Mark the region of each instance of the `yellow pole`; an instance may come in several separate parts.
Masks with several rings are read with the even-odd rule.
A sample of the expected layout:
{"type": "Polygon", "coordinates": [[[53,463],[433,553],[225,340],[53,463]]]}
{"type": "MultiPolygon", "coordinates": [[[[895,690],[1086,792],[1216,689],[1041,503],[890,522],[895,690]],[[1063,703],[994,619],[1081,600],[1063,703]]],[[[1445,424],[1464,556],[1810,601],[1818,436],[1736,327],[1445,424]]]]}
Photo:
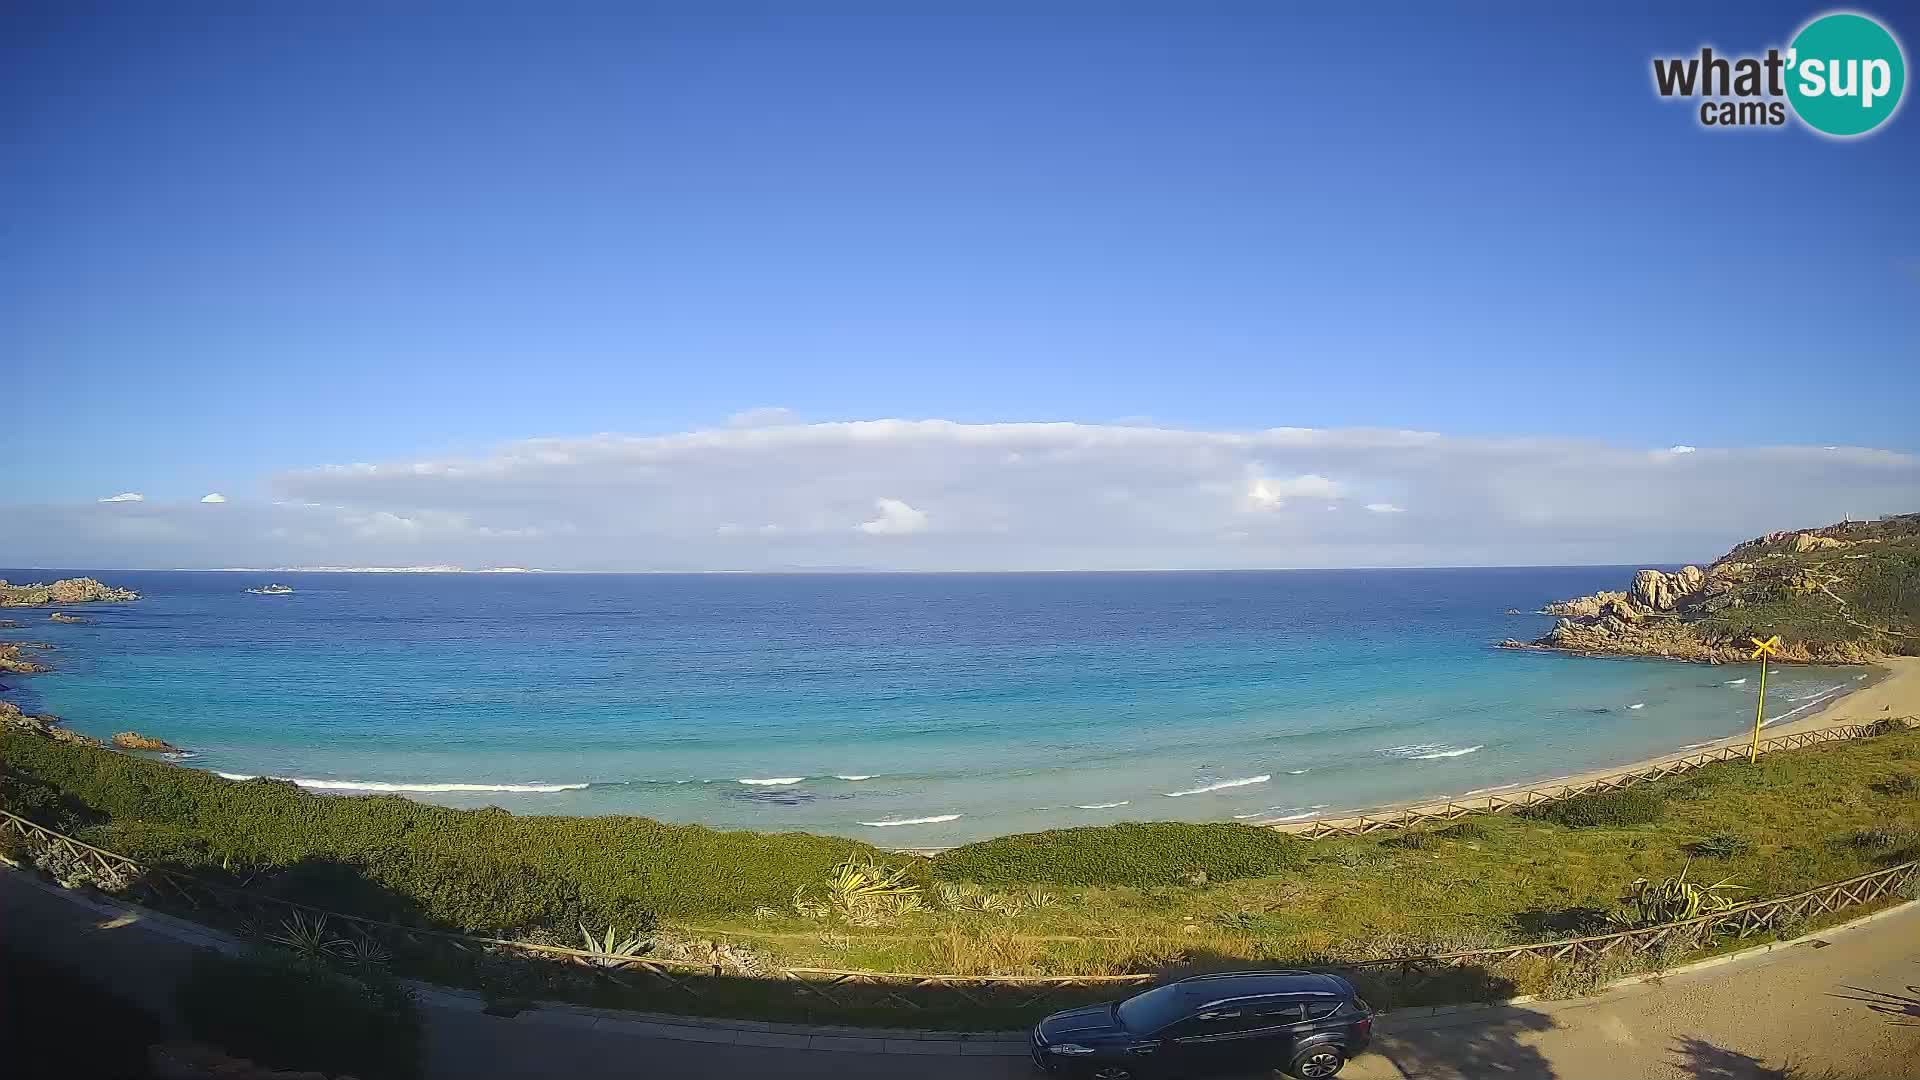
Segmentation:
{"type": "Polygon", "coordinates": [[[1752,764],[1757,759],[1757,749],[1764,713],[1764,698],[1766,686],[1768,666],[1768,651],[1761,650],[1761,667],[1759,691],[1754,731],[1750,747],[1749,760],[1752,764]]]}

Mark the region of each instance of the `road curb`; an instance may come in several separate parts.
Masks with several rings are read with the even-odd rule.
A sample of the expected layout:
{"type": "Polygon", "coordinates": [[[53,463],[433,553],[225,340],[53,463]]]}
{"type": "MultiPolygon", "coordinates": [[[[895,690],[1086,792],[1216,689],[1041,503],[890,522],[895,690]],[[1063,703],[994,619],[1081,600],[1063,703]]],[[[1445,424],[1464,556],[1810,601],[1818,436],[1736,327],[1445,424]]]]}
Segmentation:
{"type": "MultiPolygon", "coordinates": [[[[539,1003],[511,1017],[495,1017],[501,1022],[629,1035],[641,1038],[875,1055],[1025,1057],[1029,1052],[1025,1030],[968,1032],[789,1024],[625,1011],[557,1003],[539,1003]]],[[[193,946],[235,955],[248,947],[230,935],[166,914],[44,881],[37,875],[2,859],[17,878],[44,892],[103,916],[101,925],[133,926],[193,946]]],[[[1626,977],[1602,986],[1589,1000],[1632,987],[1731,964],[1836,936],[1920,907],[1918,900],[1908,901],[1788,941],[1768,943],[1655,972],[1626,977]]],[[[1542,1001],[1538,995],[1523,995],[1496,1001],[1382,1011],[1378,1017],[1382,1031],[1419,1029],[1422,1021],[1452,1020],[1542,1001]]],[[[427,1007],[485,1015],[486,1001],[479,993],[405,979],[427,1007]]]]}

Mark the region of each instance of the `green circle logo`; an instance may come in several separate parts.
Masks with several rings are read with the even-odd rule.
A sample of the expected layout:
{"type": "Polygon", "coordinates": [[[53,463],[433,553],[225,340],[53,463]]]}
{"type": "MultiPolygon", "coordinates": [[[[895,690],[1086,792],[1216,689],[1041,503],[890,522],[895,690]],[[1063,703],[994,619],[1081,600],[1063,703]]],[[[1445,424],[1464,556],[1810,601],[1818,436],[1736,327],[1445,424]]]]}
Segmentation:
{"type": "Polygon", "coordinates": [[[1881,24],[1863,15],[1837,12],[1817,18],[1800,31],[1791,44],[1788,56],[1788,97],[1796,114],[1811,127],[1830,136],[1851,137],[1869,132],[1891,117],[1901,101],[1905,79],[1904,57],[1899,44],[1881,24]]]}

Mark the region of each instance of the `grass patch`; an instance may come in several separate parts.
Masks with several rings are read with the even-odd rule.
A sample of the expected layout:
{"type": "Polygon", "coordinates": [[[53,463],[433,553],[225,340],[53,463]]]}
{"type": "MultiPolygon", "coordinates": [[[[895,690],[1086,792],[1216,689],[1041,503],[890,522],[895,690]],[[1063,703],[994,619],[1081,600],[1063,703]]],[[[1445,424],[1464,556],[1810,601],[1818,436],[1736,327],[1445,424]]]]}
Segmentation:
{"type": "Polygon", "coordinates": [[[1750,854],[1753,849],[1753,843],[1744,837],[1724,832],[1718,832],[1710,836],[1683,846],[1683,850],[1694,857],[1701,858],[1730,859],[1750,854]]]}
{"type": "Polygon", "coordinates": [[[1525,810],[1524,816],[1573,828],[1618,828],[1649,824],[1659,821],[1665,813],[1665,798],[1663,793],[1649,785],[1618,791],[1577,796],[1525,810]]]}
{"type": "Polygon", "coordinates": [[[1035,883],[1070,885],[1199,885],[1268,876],[1303,866],[1302,842],[1283,832],[1235,823],[1152,822],[1065,829],[998,838],[951,849],[933,858],[933,874],[942,880],[969,881],[988,886],[1035,883]]]}

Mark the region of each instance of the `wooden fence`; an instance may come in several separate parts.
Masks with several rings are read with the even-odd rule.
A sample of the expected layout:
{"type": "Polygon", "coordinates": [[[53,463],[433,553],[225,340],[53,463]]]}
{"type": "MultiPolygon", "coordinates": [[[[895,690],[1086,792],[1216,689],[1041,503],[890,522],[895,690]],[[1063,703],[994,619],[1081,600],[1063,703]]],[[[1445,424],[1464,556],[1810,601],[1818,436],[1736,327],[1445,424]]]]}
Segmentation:
{"type": "MultiPolygon", "coordinates": [[[[1677,757],[1650,765],[1573,784],[1550,785],[1490,795],[1483,798],[1451,800],[1368,814],[1303,823],[1276,824],[1268,826],[1310,840],[1353,836],[1449,821],[1468,816],[1507,813],[1582,795],[1614,791],[1679,775],[1720,762],[1747,758],[1749,751],[1746,745],[1727,745],[1677,757]]],[[[1759,754],[1784,749],[1796,749],[1878,735],[1907,726],[1914,718],[1905,716],[1862,725],[1841,725],[1761,740],[1758,745],[1759,754]]]]}
{"type": "MultiPolygon", "coordinates": [[[[0,809],[0,835],[19,837],[33,861],[63,879],[141,898],[256,938],[285,940],[296,921],[316,928],[318,950],[364,956],[372,944],[394,957],[403,972],[532,997],[544,993],[579,998],[582,980],[637,991],[642,1004],[703,1012],[746,1008],[759,1015],[814,1017],[821,1008],[928,1012],[967,1006],[1018,1011],[1057,1007],[1117,996],[1163,979],[1158,973],[1076,976],[969,976],[811,968],[743,968],[716,951],[712,962],[644,956],[623,957],[574,948],[433,930],[338,913],[142,862],[80,841],[0,809]],[[499,964],[508,957],[522,961],[511,977],[502,975],[499,964]]],[[[1409,985],[1442,982],[1447,973],[1529,956],[1577,965],[1616,955],[1680,954],[1728,934],[1744,938],[1787,924],[1914,890],[1920,883],[1920,862],[1907,862],[1793,895],[1752,902],[1684,921],[1575,938],[1454,953],[1325,965],[1373,984],[1381,974],[1397,976],[1409,985]]]]}

